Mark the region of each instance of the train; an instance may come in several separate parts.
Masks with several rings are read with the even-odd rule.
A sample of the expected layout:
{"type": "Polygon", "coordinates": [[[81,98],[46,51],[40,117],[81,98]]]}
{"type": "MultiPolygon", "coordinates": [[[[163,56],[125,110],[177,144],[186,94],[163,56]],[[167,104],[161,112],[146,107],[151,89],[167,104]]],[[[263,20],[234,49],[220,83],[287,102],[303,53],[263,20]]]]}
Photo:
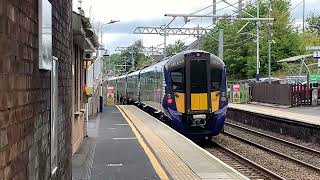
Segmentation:
{"type": "Polygon", "coordinates": [[[224,124],[228,105],[227,92],[227,68],[224,62],[216,56],[208,52],[200,50],[187,50],[149,66],[136,71],[110,78],[106,80],[106,86],[114,87],[117,100],[122,104],[134,104],[155,115],[162,121],[180,133],[191,139],[210,139],[223,131],[224,124]]]}

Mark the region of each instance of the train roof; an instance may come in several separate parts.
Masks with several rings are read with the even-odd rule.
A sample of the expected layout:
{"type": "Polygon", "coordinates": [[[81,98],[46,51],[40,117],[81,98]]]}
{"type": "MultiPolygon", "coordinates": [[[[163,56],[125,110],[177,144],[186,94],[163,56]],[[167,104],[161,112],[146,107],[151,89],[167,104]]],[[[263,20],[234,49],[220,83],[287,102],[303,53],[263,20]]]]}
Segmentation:
{"type": "Polygon", "coordinates": [[[128,74],[127,73],[127,77],[135,76],[139,75],[139,74],[141,70],[137,70],[137,71],[132,72],[128,74]]]}
{"type": "Polygon", "coordinates": [[[147,67],[141,70],[141,73],[147,73],[145,72],[153,71],[155,68],[162,67],[167,63],[169,59],[166,59],[157,63],[147,67]]]}
{"type": "MultiPolygon", "coordinates": [[[[169,59],[167,65],[170,66],[174,67],[176,63],[177,64],[182,64],[178,61],[184,60],[185,55],[192,53],[198,53],[196,52],[210,54],[210,63],[215,66],[222,68],[225,66],[225,63],[218,57],[209,52],[204,51],[202,50],[192,49],[190,50],[184,51],[175,55],[169,59]]],[[[185,62],[181,62],[183,63],[185,62]]]]}
{"type": "Polygon", "coordinates": [[[115,80],[119,77],[111,77],[106,80],[109,81],[115,80]]]}
{"type": "Polygon", "coordinates": [[[188,54],[197,52],[210,54],[210,60],[211,65],[221,68],[225,67],[225,63],[218,57],[208,52],[202,50],[192,49],[191,50],[187,50],[179,53],[171,57],[168,57],[162,61],[161,61],[157,63],[141,69],[136,71],[121,75],[116,77],[112,77],[107,80],[115,80],[119,79],[126,78],[129,76],[139,75],[139,73],[144,73],[152,71],[157,68],[159,67],[159,68],[164,66],[167,65],[175,66],[178,62],[179,61],[183,60],[185,55],[188,54]]]}

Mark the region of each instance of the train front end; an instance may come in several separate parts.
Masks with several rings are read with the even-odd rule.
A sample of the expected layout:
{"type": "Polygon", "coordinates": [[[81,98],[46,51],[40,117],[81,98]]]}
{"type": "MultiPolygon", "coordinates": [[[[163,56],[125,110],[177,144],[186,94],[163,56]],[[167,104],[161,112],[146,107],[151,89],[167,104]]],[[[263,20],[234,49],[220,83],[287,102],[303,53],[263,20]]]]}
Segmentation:
{"type": "Polygon", "coordinates": [[[219,134],[223,129],[227,109],[226,76],[226,67],[222,60],[212,54],[202,51],[186,51],[183,55],[177,56],[168,62],[165,68],[166,82],[167,85],[163,102],[167,116],[171,119],[171,123],[172,127],[181,133],[192,139],[212,138],[211,137],[219,134]]]}

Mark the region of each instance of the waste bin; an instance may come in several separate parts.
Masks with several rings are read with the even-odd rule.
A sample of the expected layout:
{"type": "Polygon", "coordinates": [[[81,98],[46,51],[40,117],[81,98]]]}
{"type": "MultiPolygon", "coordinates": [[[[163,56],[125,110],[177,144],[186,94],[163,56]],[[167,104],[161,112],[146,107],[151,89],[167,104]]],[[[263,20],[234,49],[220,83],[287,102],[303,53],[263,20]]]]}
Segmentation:
{"type": "Polygon", "coordinates": [[[103,98],[104,97],[100,96],[100,112],[103,112],[103,105],[104,107],[103,102],[103,98]]]}
{"type": "Polygon", "coordinates": [[[317,106],[318,104],[318,89],[312,89],[312,104],[311,102],[312,106],[317,106]]]}

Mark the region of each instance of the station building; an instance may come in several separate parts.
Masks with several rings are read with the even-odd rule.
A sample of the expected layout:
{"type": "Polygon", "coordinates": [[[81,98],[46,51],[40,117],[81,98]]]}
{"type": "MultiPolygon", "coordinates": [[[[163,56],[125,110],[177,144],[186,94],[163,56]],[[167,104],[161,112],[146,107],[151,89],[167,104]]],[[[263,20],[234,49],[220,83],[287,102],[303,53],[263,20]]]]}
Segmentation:
{"type": "Polygon", "coordinates": [[[82,89],[86,79],[82,53],[86,50],[94,50],[98,45],[94,32],[88,39],[86,35],[86,28],[91,28],[87,18],[81,15],[72,12],[72,0],[30,0],[26,1],[8,0],[0,0],[0,6],[0,128],[0,180],[9,179],[28,179],[32,180],[43,179],[54,179],[59,180],[72,179],[71,168],[72,155],[78,148],[85,134],[85,109],[82,89]]]}

